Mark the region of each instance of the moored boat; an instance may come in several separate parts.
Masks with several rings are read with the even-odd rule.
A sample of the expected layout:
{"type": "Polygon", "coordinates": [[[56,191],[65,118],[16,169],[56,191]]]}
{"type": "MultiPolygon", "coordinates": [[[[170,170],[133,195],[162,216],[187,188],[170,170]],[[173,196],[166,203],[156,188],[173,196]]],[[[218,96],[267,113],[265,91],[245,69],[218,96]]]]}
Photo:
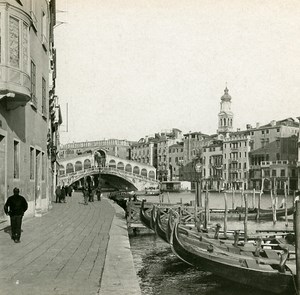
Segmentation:
{"type": "Polygon", "coordinates": [[[170,242],[172,250],[180,259],[189,264],[198,268],[206,270],[226,279],[240,283],[263,290],[279,294],[284,293],[290,295],[294,287],[294,275],[290,268],[286,265],[287,254],[287,250],[277,259],[273,259],[257,257],[238,251],[235,253],[230,252],[204,240],[191,236],[183,229],[179,225],[178,221],[175,221],[170,238],[170,242]]]}
{"type": "Polygon", "coordinates": [[[145,195],[149,195],[156,196],[160,195],[161,191],[160,191],[159,187],[148,187],[146,188],[145,189],[145,195]]]}

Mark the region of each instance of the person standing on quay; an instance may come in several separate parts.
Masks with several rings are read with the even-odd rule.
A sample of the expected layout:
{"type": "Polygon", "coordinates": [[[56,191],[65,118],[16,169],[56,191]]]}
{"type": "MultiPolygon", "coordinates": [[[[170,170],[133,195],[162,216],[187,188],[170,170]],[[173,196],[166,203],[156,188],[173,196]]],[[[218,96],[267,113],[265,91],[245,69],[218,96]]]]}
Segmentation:
{"type": "Polygon", "coordinates": [[[54,202],[58,203],[59,202],[60,204],[61,200],[61,189],[60,185],[58,185],[55,191],[56,199],[56,201],[54,202]]]}
{"type": "Polygon", "coordinates": [[[63,184],[61,191],[61,202],[67,203],[66,202],[66,190],[64,185],[63,184]]]}
{"type": "Polygon", "coordinates": [[[19,189],[14,187],[13,191],[13,195],[8,198],[4,206],[4,208],[5,214],[10,216],[11,226],[11,238],[15,241],[13,242],[18,243],[20,242],[21,232],[22,219],[25,211],[28,209],[28,204],[26,200],[23,196],[19,195],[19,189]]]}

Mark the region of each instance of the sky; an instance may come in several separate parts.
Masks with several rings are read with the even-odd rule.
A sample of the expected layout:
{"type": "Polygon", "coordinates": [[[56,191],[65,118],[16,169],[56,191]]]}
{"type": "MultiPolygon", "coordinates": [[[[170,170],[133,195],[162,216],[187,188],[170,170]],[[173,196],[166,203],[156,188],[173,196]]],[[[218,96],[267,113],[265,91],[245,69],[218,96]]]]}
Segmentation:
{"type": "Polygon", "coordinates": [[[179,128],[184,133],[198,131],[208,134],[216,133],[220,108],[220,99],[227,84],[232,100],[232,110],[234,114],[233,128],[245,129],[246,124],[267,124],[272,120],[300,117],[300,2],[292,0],[272,0],[268,1],[244,0],[106,0],[57,0],[57,25],[55,29],[55,46],[57,50],[57,67],[56,94],[58,95],[64,121],[60,129],[61,135],[61,143],[107,139],[112,138],[132,140],[138,140],[142,137],[173,128],[179,128]]]}

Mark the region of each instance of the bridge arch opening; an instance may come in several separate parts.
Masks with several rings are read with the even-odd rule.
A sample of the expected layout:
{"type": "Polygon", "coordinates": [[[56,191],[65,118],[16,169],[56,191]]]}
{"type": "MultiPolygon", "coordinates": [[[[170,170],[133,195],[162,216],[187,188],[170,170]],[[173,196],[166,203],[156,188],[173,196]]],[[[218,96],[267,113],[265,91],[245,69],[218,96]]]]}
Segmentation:
{"type": "Polygon", "coordinates": [[[85,159],[84,162],[84,170],[91,168],[91,161],[89,159],[85,159]]]}
{"type": "Polygon", "coordinates": [[[124,163],[122,162],[118,162],[117,167],[118,170],[123,170],[124,172],[124,163]]]}
{"type": "Polygon", "coordinates": [[[100,149],[94,152],[94,162],[98,164],[96,165],[99,167],[105,167],[106,165],[106,152],[104,150],[100,149]]]}
{"type": "Polygon", "coordinates": [[[74,171],[74,167],[72,163],[68,163],[66,166],[66,173],[68,174],[69,173],[73,173],[74,171]]]}
{"type": "Polygon", "coordinates": [[[75,172],[78,171],[82,171],[83,169],[82,162],[80,161],[76,161],[75,166],[75,172]]]}
{"type": "Polygon", "coordinates": [[[134,166],[133,170],[133,174],[137,174],[138,176],[140,174],[140,170],[138,166],[134,166]]]}
{"type": "Polygon", "coordinates": [[[65,173],[65,169],[64,165],[60,165],[59,168],[59,175],[64,175],[65,173]]]}
{"type": "Polygon", "coordinates": [[[155,172],[151,170],[150,172],[149,170],[149,178],[154,179],[155,179],[155,172]]]}
{"type": "Polygon", "coordinates": [[[147,171],[144,167],[141,171],[141,175],[145,177],[147,177],[147,171]]]}
{"type": "Polygon", "coordinates": [[[112,168],[116,168],[116,164],[115,159],[114,161],[113,159],[109,161],[109,167],[112,168]]]}
{"type": "Polygon", "coordinates": [[[128,163],[125,167],[125,171],[128,172],[132,173],[132,166],[129,164],[128,163]]]}

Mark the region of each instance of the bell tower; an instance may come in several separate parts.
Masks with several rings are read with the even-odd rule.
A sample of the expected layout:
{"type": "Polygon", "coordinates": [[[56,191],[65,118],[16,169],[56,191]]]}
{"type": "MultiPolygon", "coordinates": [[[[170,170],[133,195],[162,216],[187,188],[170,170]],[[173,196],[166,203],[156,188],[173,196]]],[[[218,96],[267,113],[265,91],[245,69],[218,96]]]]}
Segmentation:
{"type": "Polygon", "coordinates": [[[227,85],[224,91],[224,95],[221,98],[220,107],[220,111],[218,115],[218,128],[217,132],[218,134],[227,135],[225,134],[233,131],[233,114],[231,110],[231,97],[228,93],[228,90],[227,85]]]}

